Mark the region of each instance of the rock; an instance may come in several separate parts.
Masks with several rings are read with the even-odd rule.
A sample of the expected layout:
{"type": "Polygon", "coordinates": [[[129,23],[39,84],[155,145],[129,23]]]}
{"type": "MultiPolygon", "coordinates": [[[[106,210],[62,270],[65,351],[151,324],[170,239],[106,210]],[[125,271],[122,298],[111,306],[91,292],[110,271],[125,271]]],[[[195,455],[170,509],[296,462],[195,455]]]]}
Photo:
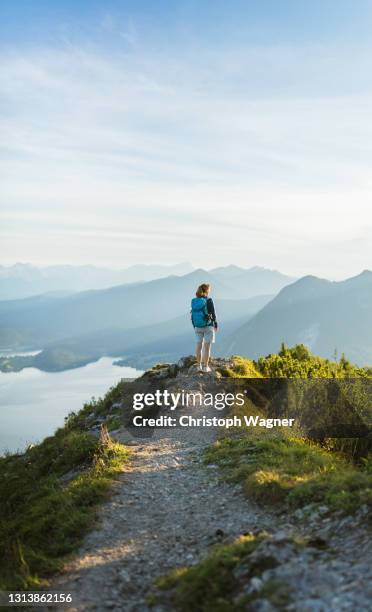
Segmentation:
{"type": "Polygon", "coordinates": [[[176,364],[172,364],[169,368],[169,376],[173,377],[177,375],[178,370],[178,366],[176,364]]]}
{"type": "Polygon", "coordinates": [[[196,360],[195,356],[191,355],[190,355],[180,359],[177,364],[177,365],[180,369],[184,369],[190,367],[190,365],[195,364],[196,360]]]}
{"type": "Polygon", "coordinates": [[[278,609],[271,604],[268,600],[264,599],[259,599],[252,602],[251,607],[250,609],[255,612],[277,612],[278,609]]]}
{"type": "Polygon", "coordinates": [[[81,472],[81,468],[77,469],[75,468],[66,473],[61,476],[60,475],[59,481],[64,484],[66,484],[77,477],[81,472]]]}
{"type": "Polygon", "coordinates": [[[260,573],[291,561],[298,553],[298,546],[284,533],[279,532],[279,539],[271,536],[262,541],[250,556],[250,562],[256,573],[260,573]]]}
{"type": "Polygon", "coordinates": [[[369,516],[370,512],[370,511],[369,507],[365,504],[361,506],[361,507],[358,511],[358,516],[361,518],[365,518],[363,517],[369,516]]]}
{"type": "Polygon", "coordinates": [[[121,569],[118,573],[118,577],[119,577],[121,581],[126,582],[130,582],[130,578],[129,574],[126,569],[121,569]]]}
{"type": "Polygon", "coordinates": [[[169,372],[168,368],[161,369],[152,371],[151,374],[151,378],[156,379],[165,379],[169,377],[169,372]]]}
{"type": "Polygon", "coordinates": [[[324,549],[328,546],[327,542],[323,537],[317,536],[313,536],[315,537],[311,538],[307,541],[307,545],[311,547],[317,548],[324,549]]]}
{"type": "Polygon", "coordinates": [[[259,591],[262,587],[264,583],[261,579],[257,577],[253,577],[250,581],[250,584],[251,592],[255,592],[259,591]]]}
{"type": "Polygon", "coordinates": [[[329,612],[329,607],[322,602],[321,600],[317,599],[312,599],[310,598],[303,601],[301,601],[301,611],[304,612],[329,612]]]}
{"type": "Polygon", "coordinates": [[[329,513],[330,511],[329,507],[326,505],[322,505],[317,508],[318,515],[323,516],[329,513]]]}
{"type": "Polygon", "coordinates": [[[113,430],[109,431],[110,436],[113,437],[114,437],[120,434],[121,433],[121,429],[115,429],[117,430],[113,430]]]}
{"type": "Polygon", "coordinates": [[[100,436],[100,429],[98,428],[93,428],[87,431],[89,432],[89,433],[95,437],[99,438],[100,436]]]}
{"type": "Polygon", "coordinates": [[[279,531],[275,533],[274,533],[272,537],[272,540],[276,542],[287,542],[289,541],[289,537],[287,533],[284,531],[279,531]]]}
{"type": "Polygon", "coordinates": [[[202,375],[203,374],[198,368],[196,364],[193,364],[188,368],[187,373],[190,376],[198,375],[202,375]]]}

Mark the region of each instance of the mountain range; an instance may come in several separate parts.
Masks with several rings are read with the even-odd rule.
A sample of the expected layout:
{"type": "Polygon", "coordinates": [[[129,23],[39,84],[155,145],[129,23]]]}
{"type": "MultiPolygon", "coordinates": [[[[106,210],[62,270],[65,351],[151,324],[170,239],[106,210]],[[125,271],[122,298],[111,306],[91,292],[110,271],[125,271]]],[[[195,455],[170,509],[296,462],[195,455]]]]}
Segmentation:
{"type": "Polygon", "coordinates": [[[105,355],[118,356],[128,363],[148,366],[156,361],[173,360],[179,355],[192,352],[194,343],[190,322],[190,300],[201,281],[211,283],[220,326],[215,352],[220,355],[241,354],[253,358],[277,351],[282,341],[289,345],[304,343],[317,354],[329,358],[345,353],[348,358],[361,365],[372,364],[372,272],[367,271],[344,281],[334,282],[311,276],[295,280],[278,272],[261,268],[242,269],[236,266],[208,270],[198,269],[180,276],[173,275],[140,283],[123,284],[106,289],[83,291],[72,293],[49,293],[18,300],[0,301],[0,348],[16,350],[25,349],[43,349],[39,355],[22,362],[46,369],[56,369],[81,365],[105,355]]]}
{"type": "MultiPolygon", "coordinates": [[[[178,359],[180,355],[192,352],[194,347],[194,339],[190,319],[190,314],[186,313],[173,319],[155,324],[125,330],[118,328],[110,328],[86,335],[68,338],[47,344],[42,353],[21,362],[27,361],[32,365],[41,369],[51,370],[60,369],[61,364],[66,365],[69,361],[75,367],[96,360],[105,355],[121,357],[121,363],[143,368],[158,362],[170,361],[178,359]]],[[[226,338],[270,300],[270,296],[261,296],[245,300],[218,300],[218,312],[223,322],[219,335],[219,340],[226,338]]]]}
{"type": "Polygon", "coordinates": [[[0,366],[6,370],[34,365],[43,369],[58,369],[77,366],[95,360],[104,355],[110,355],[140,361],[149,365],[155,360],[174,359],[181,353],[192,352],[194,343],[190,320],[190,302],[198,285],[203,282],[210,282],[221,322],[219,338],[221,342],[258,311],[274,296],[278,289],[294,280],[278,272],[259,268],[243,269],[235,265],[208,271],[199,269],[181,276],[174,275],[145,282],[119,285],[107,289],[83,291],[75,293],[52,292],[17,300],[0,301],[0,348],[16,351],[27,349],[42,349],[40,355],[3,361],[0,366]]]}
{"type": "Polygon", "coordinates": [[[0,300],[18,299],[48,292],[68,292],[108,288],[115,285],[143,282],[172,275],[183,275],[192,271],[193,267],[188,263],[182,263],[174,265],[134,265],[127,268],[118,270],[88,265],[81,266],[61,265],[38,267],[25,263],[18,263],[10,267],[0,266],[0,300]]]}
{"type": "Polygon", "coordinates": [[[311,276],[304,277],[285,288],[247,322],[235,331],[224,343],[222,350],[228,354],[232,353],[248,355],[253,358],[277,351],[282,341],[290,345],[303,343],[320,356],[330,358],[345,353],[348,358],[357,363],[363,365],[372,363],[372,271],[366,270],[360,274],[344,281],[334,282],[311,276]]]}
{"type": "MultiPolygon", "coordinates": [[[[142,283],[122,285],[103,290],[90,290],[59,297],[52,294],[32,297],[21,300],[12,300],[0,302],[0,347],[12,347],[28,345],[44,347],[46,343],[115,328],[123,330],[144,327],[171,320],[182,315],[189,317],[190,301],[198,285],[203,282],[210,282],[213,288],[213,296],[218,300],[222,299],[234,301],[250,299],[257,296],[257,285],[265,296],[275,294],[278,287],[289,283],[292,279],[279,273],[263,270],[261,282],[257,281],[257,269],[239,271],[239,283],[227,274],[221,281],[221,271],[216,275],[212,272],[199,269],[182,276],[170,276],[142,283]],[[254,276],[255,282],[250,282],[250,274],[254,276]]],[[[251,308],[245,314],[251,315],[251,308]]]]}

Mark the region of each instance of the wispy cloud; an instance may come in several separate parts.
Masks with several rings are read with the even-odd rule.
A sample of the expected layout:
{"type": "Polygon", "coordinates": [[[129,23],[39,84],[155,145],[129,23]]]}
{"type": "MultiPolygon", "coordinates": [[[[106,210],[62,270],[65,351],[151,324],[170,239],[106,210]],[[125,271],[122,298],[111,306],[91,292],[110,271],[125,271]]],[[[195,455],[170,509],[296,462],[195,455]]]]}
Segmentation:
{"type": "MultiPolygon", "coordinates": [[[[14,239],[17,235],[17,259],[63,261],[93,261],[108,264],[120,258],[124,263],[190,260],[201,266],[234,262],[280,267],[297,274],[308,271],[329,275],[341,273],[326,250],[333,246],[336,258],[342,256],[342,245],[358,236],[366,222],[372,227],[370,166],[372,162],[371,83],[365,80],[366,69],[370,70],[370,55],[358,47],[353,51],[360,64],[352,75],[352,63],[344,49],[323,48],[247,47],[177,49],[173,57],[165,48],[154,51],[142,41],[133,22],[118,24],[109,13],[102,18],[102,29],[126,40],[112,51],[94,45],[27,48],[4,52],[0,64],[1,123],[0,142],[3,258],[9,262],[14,259],[14,239]],[[348,88],[344,73],[352,76],[348,88]]],[[[369,265],[370,245],[366,237],[356,256],[343,265],[345,274],[369,265]]]]}

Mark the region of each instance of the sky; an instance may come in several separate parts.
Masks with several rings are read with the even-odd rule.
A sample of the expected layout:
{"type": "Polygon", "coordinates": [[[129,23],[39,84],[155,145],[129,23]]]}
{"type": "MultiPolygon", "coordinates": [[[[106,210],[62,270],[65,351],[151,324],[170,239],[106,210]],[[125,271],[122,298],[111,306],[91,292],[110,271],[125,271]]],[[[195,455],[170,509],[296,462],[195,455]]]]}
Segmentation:
{"type": "Polygon", "coordinates": [[[261,265],[298,276],[309,273],[340,280],[372,266],[372,0],[229,0],[105,0],[16,0],[2,0],[0,7],[0,263],[7,266],[19,261],[43,265],[68,263],[123,267],[138,263],[173,264],[184,260],[204,269],[232,263],[243,266],[261,265]]]}

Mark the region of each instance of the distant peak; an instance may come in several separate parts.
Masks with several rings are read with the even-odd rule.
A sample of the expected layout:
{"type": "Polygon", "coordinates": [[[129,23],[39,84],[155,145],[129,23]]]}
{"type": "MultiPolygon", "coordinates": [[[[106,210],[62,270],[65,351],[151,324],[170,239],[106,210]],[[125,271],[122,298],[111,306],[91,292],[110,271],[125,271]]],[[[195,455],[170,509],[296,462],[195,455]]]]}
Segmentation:
{"type": "Polygon", "coordinates": [[[335,283],[312,275],[307,275],[286,286],[280,291],[276,299],[278,300],[297,299],[303,300],[318,294],[329,291],[335,283]]]}
{"type": "Polygon", "coordinates": [[[309,274],[302,277],[295,282],[294,285],[316,283],[321,283],[323,284],[332,282],[328,280],[323,278],[318,277],[314,275],[309,274]]]}
{"type": "Polygon", "coordinates": [[[349,285],[367,282],[368,283],[372,281],[372,271],[367,269],[365,269],[359,274],[353,277],[351,277],[341,282],[340,284],[345,285],[349,285]]]}
{"type": "Polygon", "coordinates": [[[367,269],[364,269],[360,274],[355,277],[355,278],[362,277],[371,277],[372,275],[372,271],[367,269]]]}
{"type": "Polygon", "coordinates": [[[242,271],[245,269],[234,264],[228,264],[230,265],[216,267],[209,270],[210,272],[223,271],[242,271]]]}
{"type": "Polygon", "coordinates": [[[189,276],[196,276],[202,273],[206,275],[209,275],[209,271],[206,270],[202,268],[197,268],[189,273],[189,276]]]}
{"type": "Polygon", "coordinates": [[[9,268],[19,269],[22,268],[22,269],[27,268],[27,269],[34,268],[34,267],[31,263],[23,262],[16,262],[13,266],[9,266],[9,268]]]}

